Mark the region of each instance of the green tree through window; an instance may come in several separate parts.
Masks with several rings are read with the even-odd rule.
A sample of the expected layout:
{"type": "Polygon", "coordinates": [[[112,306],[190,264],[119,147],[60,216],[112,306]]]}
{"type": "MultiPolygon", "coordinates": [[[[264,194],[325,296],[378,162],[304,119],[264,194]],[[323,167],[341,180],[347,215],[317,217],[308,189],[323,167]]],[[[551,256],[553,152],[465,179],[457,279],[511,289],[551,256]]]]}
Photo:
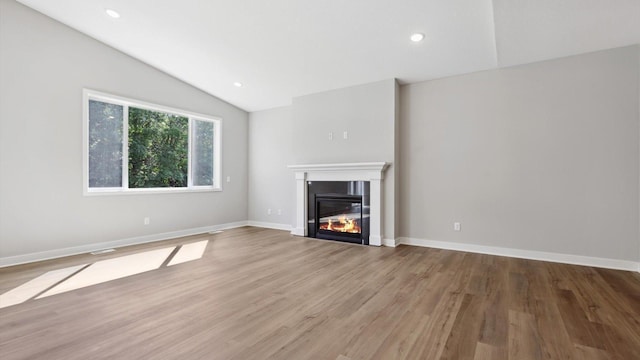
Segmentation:
{"type": "Polygon", "coordinates": [[[187,187],[188,155],[188,136],[189,122],[187,117],[180,116],[154,111],[129,107],[129,188],[187,187]]]}
{"type": "Polygon", "coordinates": [[[214,147],[213,149],[214,139],[214,126],[213,122],[195,120],[194,123],[194,131],[193,140],[194,144],[193,149],[193,184],[196,186],[208,186],[213,185],[213,175],[214,171],[213,167],[214,147]]]}
{"type": "Polygon", "coordinates": [[[115,187],[120,187],[122,183],[122,146],[123,106],[91,100],[89,102],[89,116],[91,120],[89,124],[89,155],[89,186],[94,188],[115,187]]]}

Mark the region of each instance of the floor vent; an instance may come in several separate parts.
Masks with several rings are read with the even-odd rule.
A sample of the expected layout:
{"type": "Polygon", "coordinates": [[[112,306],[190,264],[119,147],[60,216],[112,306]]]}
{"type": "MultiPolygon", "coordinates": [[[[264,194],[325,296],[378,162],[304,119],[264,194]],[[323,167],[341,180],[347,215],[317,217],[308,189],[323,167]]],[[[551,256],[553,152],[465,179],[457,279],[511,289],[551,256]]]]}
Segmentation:
{"type": "Polygon", "coordinates": [[[207,234],[213,234],[211,235],[215,234],[218,234],[224,232],[221,230],[217,230],[219,231],[212,231],[207,234]]]}
{"type": "Polygon", "coordinates": [[[114,249],[102,249],[104,250],[99,250],[89,253],[93,255],[98,255],[106,253],[113,252],[116,250],[114,249]]]}

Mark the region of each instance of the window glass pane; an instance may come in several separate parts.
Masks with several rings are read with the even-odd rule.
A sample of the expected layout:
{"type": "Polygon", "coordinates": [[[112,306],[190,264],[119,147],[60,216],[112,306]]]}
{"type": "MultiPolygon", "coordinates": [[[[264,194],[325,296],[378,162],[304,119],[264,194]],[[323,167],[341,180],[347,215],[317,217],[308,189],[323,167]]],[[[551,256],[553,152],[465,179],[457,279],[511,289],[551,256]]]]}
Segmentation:
{"type": "Polygon", "coordinates": [[[187,187],[188,159],[188,118],[161,112],[129,107],[129,188],[153,188],[176,187],[187,187]]]}
{"type": "Polygon", "coordinates": [[[93,100],[89,100],[89,127],[88,142],[89,152],[88,156],[89,160],[89,167],[88,171],[89,183],[89,188],[122,187],[122,176],[123,106],[111,104],[93,100]]]}
{"type": "Polygon", "coordinates": [[[192,157],[193,185],[198,186],[209,186],[213,185],[213,168],[214,162],[213,158],[214,144],[214,126],[213,122],[207,121],[193,120],[193,144],[192,157]]]}

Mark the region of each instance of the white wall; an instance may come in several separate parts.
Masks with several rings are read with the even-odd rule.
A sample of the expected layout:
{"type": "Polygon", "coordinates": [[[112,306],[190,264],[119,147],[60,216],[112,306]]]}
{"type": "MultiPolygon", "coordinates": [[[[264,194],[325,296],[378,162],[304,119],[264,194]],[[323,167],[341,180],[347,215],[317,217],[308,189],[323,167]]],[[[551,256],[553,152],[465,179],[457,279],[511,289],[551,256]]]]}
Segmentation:
{"type": "Polygon", "coordinates": [[[395,178],[396,166],[395,161],[396,101],[397,84],[393,79],[373,83],[298,97],[293,99],[293,144],[295,164],[314,164],[372,162],[383,161],[391,164],[385,172],[383,201],[384,207],[384,239],[396,239],[395,222],[395,178]],[[348,140],[343,139],[343,131],[348,131],[348,140]],[[333,132],[333,140],[329,140],[328,132],[333,132]]]}
{"type": "Polygon", "coordinates": [[[0,257],[8,257],[142,236],[247,220],[247,113],[138,61],[13,1],[0,0],[0,257]],[[89,88],[118,95],[223,118],[223,179],[231,175],[232,182],[223,182],[224,192],[211,193],[105,196],[84,197],[82,183],[82,88],[89,88]],[[151,224],[144,227],[142,219],[147,216],[151,217],[151,224]]]}
{"type": "Polygon", "coordinates": [[[411,238],[635,261],[639,261],[639,161],[639,54],[637,46],[633,46],[504,69],[478,73],[409,85],[401,86],[401,147],[402,167],[399,185],[403,215],[400,222],[400,235],[411,238]],[[454,221],[462,222],[462,232],[453,232],[454,221]]]}
{"type": "Polygon", "coordinates": [[[249,120],[249,220],[265,226],[284,228],[290,227],[295,224],[295,181],[293,172],[286,167],[293,164],[294,153],[293,144],[293,120],[291,106],[279,108],[251,113],[249,120]],[[272,209],[271,215],[267,214],[268,209],[272,209]]]}

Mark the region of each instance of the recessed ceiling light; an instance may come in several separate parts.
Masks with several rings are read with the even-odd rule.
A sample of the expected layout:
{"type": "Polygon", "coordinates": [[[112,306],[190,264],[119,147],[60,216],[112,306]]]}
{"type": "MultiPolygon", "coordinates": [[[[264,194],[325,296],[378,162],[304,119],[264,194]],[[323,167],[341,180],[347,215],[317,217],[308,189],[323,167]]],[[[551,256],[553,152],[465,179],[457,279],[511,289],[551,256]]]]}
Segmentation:
{"type": "Polygon", "coordinates": [[[242,83],[238,82],[234,82],[233,85],[237,87],[242,87],[243,85],[242,83]]]}
{"type": "Polygon", "coordinates": [[[105,12],[107,15],[115,19],[120,18],[120,14],[116,11],[112,9],[106,9],[105,12]]]}
{"type": "Polygon", "coordinates": [[[425,35],[421,33],[415,33],[411,35],[410,39],[414,42],[418,42],[422,41],[425,37],[425,35]]]}

